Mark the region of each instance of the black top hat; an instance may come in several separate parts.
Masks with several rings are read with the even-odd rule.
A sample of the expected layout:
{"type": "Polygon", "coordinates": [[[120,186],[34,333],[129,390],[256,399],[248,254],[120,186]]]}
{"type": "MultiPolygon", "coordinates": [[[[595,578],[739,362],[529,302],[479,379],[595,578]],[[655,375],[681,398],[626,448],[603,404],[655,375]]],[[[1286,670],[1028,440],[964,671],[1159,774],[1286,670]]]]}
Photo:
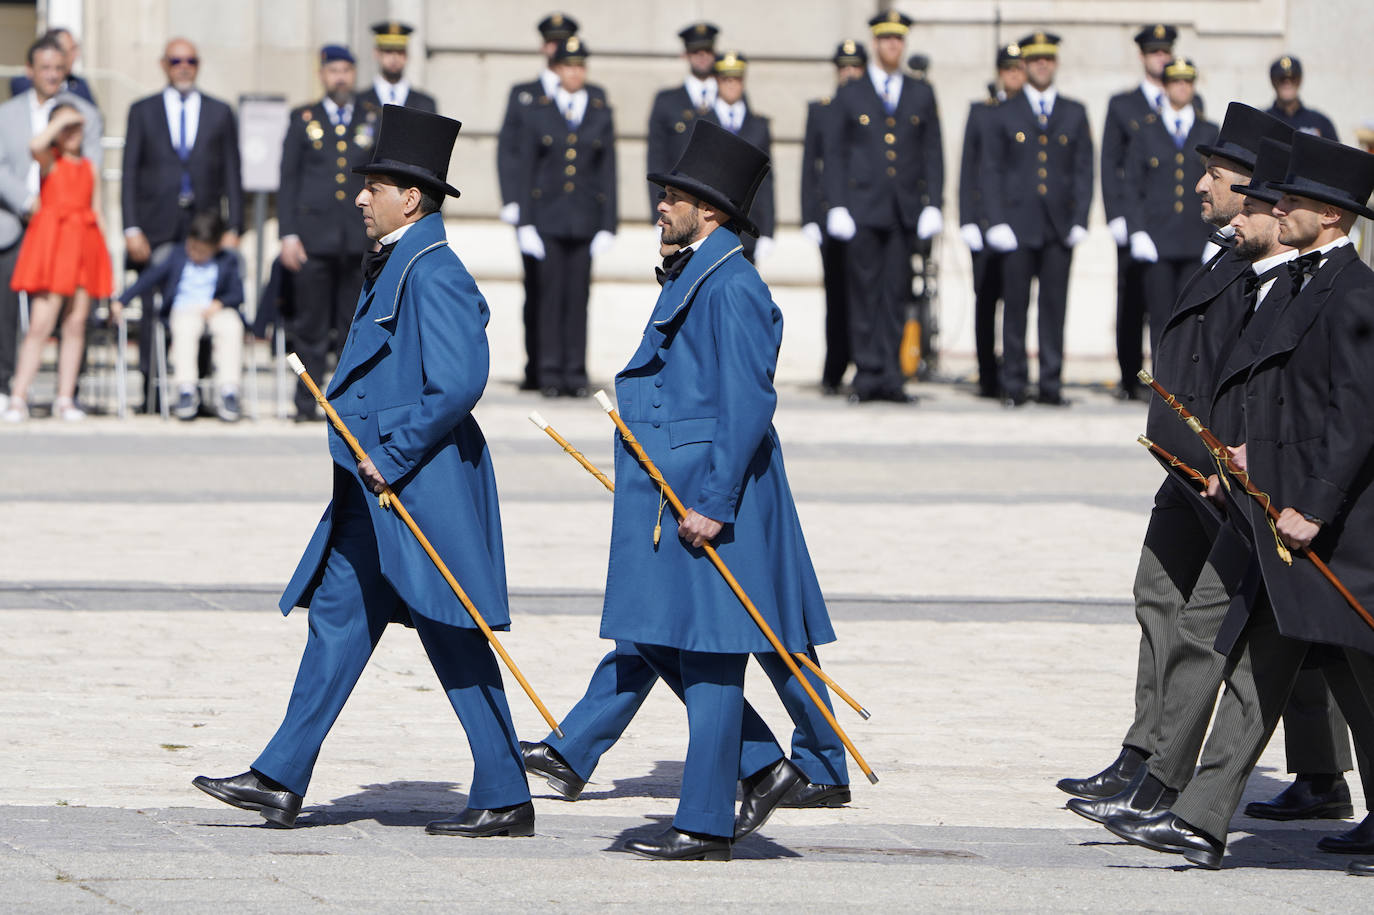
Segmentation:
{"type": "Polygon", "coordinates": [[[719,27],[707,22],[697,22],[682,29],[678,34],[684,44],[684,49],[688,52],[703,50],[713,51],[716,38],[719,32],[719,27]]]}
{"type": "Polygon", "coordinates": [[[1362,150],[1309,134],[1295,132],[1286,176],[1270,185],[1271,189],[1281,194],[1291,194],[1323,202],[1374,220],[1374,210],[1367,205],[1374,190],[1374,156],[1362,150]]]}
{"type": "Polygon", "coordinates": [[[868,60],[867,52],[863,45],[851,39],[847,39],[838,45],[832,59],[833,63],[838,67],[851,66],[866,67],[868,60]]]}
{"type": "Polygon", "coordinates": [[[897,10],[893,9],[886,12],[877,14],[868,20],[868,24],[874,37],[893,36],[906,36],[914,22],[912,18],[897,10]]]}
{"type": "Polygon", "coordinates": [[[559,41],[551,59],[551,64],[585,64],[587,58],[590,54],[589,49],[579,36],[573,35],[559,41]]]}
{"type": "Polygon", "coordinates": [[[1234,184],[1230,187],[1235,192],[1261,200],[1272,205],[1280,199],[1281,193],[1272,189],[1274,183],[1283,181],[1287,173],[1288,162],[1291,154],[1291,145],[1264,137],[1259,143],[1259,151],[1249,185],[1234,184]]]}
{"type": "Polygon", "coordinates": [[[575,35],[579,29],[579,25],[573,18],[561,13],[554,13],[547,16],[538,23],[538,30],[545,41],[560,41],[575,35]]]}
{"type": "Polygon", "coordinates": [[[684,151],[678,161],[668,173],[650,173],[646,179],[652,183],[684,191],[725,211],[740,228],[751,235],[758,236],[758,230],[748,217],[757,189],[770,168],[768,155],[757,147],[711,121],[698,119],[694,123],[684,151]]]}
{"type": "Polygon", "coordinates": [[[1143,54],[1158,50],[1171,50],[1178,36],[1177,30],[1174,26],[1165,24],[1154,24],[1145,26],[1133,37],[1140,49],[1143,54]]]}
{"type": "Polygon", "coordinates": [[[1010,43],[998,46],[996,57],[996,67],[1000,70],[1009,68],[1016,64],[1023,63],[1020,47],[1017,43],[1010,43]]]}
{"type": "Polygon", "coordinates": [[[1057,57],[1061,38],[1055,34],[1042,31],[1038,31],[1021,38],[1018,43],[1023,59],[1048,57],[1053,58],[1057,57]]]}
{"type": "Polygon", "coordinates": [[[379,174],[397,178],[440,196],[460,197],[460,192],[447,183],[446,174],[455,140],[461,128],[461,122],[415,109],[388,104],[384,108],[371,162],[351,169],[356,174],[379,174]]]}
{"type": "Polygon", "coordinates": [[[1289,55],[1285,55],[1272,62],[1270,69],[1270,75],[1271,83],[1275,83],[1283,79],[1302,79],[1303,71],[1301,63],[1297,58],[1289,55]]]}
{"type": "Polygon", "coordinates": [[[374,34],[375,45],[380,50],[396,50],[403,51],[407,50],[409,38],[414,29],[411,25],[392,20],[376,23],[371,26],[371,30],[374,34]]]}
{"type": "Polygon", "coordinates": [[[1283,143],[1290,143],[1294,132],[1291,127],[1273,116],[1243,103],[1233,102],[1229,105],[1215,145],[1198,145],[1197,150],[1202,157],[1220,156],[1238,163],[1248,170],[1254,170],[1260,139],[1267,138],[1283,143]]]}

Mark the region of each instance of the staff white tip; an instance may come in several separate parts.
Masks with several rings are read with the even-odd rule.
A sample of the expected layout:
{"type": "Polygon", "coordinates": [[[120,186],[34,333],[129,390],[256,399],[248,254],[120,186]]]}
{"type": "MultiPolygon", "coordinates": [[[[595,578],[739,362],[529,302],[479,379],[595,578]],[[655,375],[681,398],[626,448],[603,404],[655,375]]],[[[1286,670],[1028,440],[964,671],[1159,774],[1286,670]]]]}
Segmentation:
{"type": "Polygon", "coordinates": [[[298,376],[302,375],[306,371],[303,363],[295,352],[287,354],[286,358],[288,365],[294,373],[298,376]]]}
{"type": "Polygon", "coordinates": [[[532,410],[528,416],[529,420],[539,428],[540,430],[547,431],[549,425],[547,422],[537,410],[532,410]]]}
{"type": "Polygon", "coordinates": [[[615,408],[610,399],[603,390],[599,390],[594,394],[594,398],[604,411],[609,414],[614,411],[615,408]]]}

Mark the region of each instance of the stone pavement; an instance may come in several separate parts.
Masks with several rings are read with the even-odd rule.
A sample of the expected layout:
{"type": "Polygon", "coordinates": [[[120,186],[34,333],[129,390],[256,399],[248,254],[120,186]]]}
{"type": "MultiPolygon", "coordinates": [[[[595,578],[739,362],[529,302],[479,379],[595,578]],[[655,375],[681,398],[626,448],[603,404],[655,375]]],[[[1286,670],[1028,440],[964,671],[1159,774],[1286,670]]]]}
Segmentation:
{"type": "MultiPolygon", "coordinates": [[[[1126,844],[1063,809],[1055,778],[1091,773],[1111,759],[1129,718],[1136,634],[1128,593],[1158,468],[1135,442],[1145,410],[1076,387],[1074,408],[1004,411],[954,384],[923,385],[920,407],[851,407],[815,394],[796,373],[784,378],[777,424],[810,544],[841,640],[820,650],[827,671],[874,713],[866,723],[841,705],[837,717],[882,780],[872,787],[854,769],[854,804],[839,810],[781,811],[725,865],[649,863],[614,850],[625,837],[655,831],[672,814],[686,727],[677,701],[657,690],[575,805],[534,781],[539,833],[532,839],[462,840],[424,836],[422,825],[462,807],[471,764],[462,734],[412,633],[395,627],[383,641],[323,751],[299,830],[275,830],[192,789],[193,775],[241,772],[280,720],[305,632],[305,613],[281,619],[274,602],[328,496],[324,430],[268,420],[237,425],[98,419],[73,427],[39,419],[0,435],[0,909],[176,911],[318,909],[642,909],[653,906],[908,910],[1353,910],[1364,906],[1374,885],[1344,875],[1345,859],[1315,852],[1315,839],[1349,823],[1270,824],[1236,817],[1226,869],[1213,874],[1126,844]]],[[[598,464],[609,465],[610,423],[591,403],[522,396],[500,372],[478,410],[499,471],[515,627],[501,638],[555,715],[575,702],[605,644],[596,638],[610,514],[609,495],[524,418],[535,407],[598,464]]],[[[1253,775],[1245,800],[1270,796],[1286,779],[1278,740],[1253,775]]],[[[749,693],[780,736],[789,731],[784,712],[755,671],[749,693]]],[[[545,726],[518,690],[510,700],[520,734],[537,739],[545,726]]]]}

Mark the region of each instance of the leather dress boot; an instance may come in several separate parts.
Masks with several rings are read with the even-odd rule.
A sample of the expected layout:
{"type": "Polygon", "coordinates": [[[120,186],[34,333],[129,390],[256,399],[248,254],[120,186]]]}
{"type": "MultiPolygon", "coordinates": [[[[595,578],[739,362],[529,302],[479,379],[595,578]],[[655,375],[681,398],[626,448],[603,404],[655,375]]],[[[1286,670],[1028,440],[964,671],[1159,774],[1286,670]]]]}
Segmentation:
{"type": "Polygon", "coordinates": [[[1171,812],[1164,812],[1143,820],[1129,820],[1119,817],[1110,819],[1104,824],[1109,831],[1128,842],[1160,852],[1183,855],[1190,862],[1208,869],[1219,869],[1225,849],[1225,843],[1217,840],[1194,828],[1171,812]]]}
{"type": "Polygon", "coordinates": [[[1104,770],[1090,777],[1079,779],[1061,779],[1056,786],[1066,793],[1079,797],[1094,799],[1110,797],[1124,791],[1148,757],[1136,748],[1127,746],[1123,748],[1116,760],[1104,770]]]}
{"type": "Polygon", "coordinates": [[[1114,817],[1139,820],[1148,818],[1168,810],[1177,798],[1178,792],[1168,788],[1149,773],[1148,768],[1143,766],[1129,787],[1122,792],[1109,798],[1093,800],[1082,798],[1072,798],[1066,802],[1066,808],[1094,822],[1103,823],[1114,817]]]}
{"type": "Polygon", "coordinates": [[[258,812],[269,822],[284,827],[292,826],[302,806],[302,796],[280,787],[269,787],[252,769],[236,776],[216,779],[198,775],[193,781],[193,785],[209,795],[231,806],[258,812]]]}
{"type": "Polygon", "coordinates": [[[1355,876],[1374,876],[1374,862],[1351,862],[1347,867],[1347,874],[1355,876]]]}
{"type": "Polygon", "coordinates": [[[535,811],[532,802],[527,801],[521,804],[500,808],[483,809],[469,807],[453,818],[431,822],[426,827],[426,833],[433,835],[476,837],[504,836],[517,837],[528,837],[534,834],[535,811]]]}
{"type": "Polygon", "coordinates": [[[798,784],[804,784],[807,780],[792,763],[784,757],[771,766],[767,767],[744,780],[745,791],[735,826],[734,840],[738,841],[755,831],[766,822],[786,794],[798,784]]]}
{"type": "Polygon", "coordinates": [[[1352,854],[1374,854],[1374,814],[1370,814],[1359,824],[1352,829],[1338,835],[1325,837],[1318,841],[1317,846],[1320,850],[1333,853],[1352,854]]]}
{"type": "Polygon", "coordinates": [[[644,857],[660,860],[705,861],[729,861],[731,857],[731,843],[728,838],[702,835],[686,832],[671,827],[653,839],[629,839],[623,846],[626,850],[644,857]]]}
{"type": "Polygon", "coordinates": [[[520,747],[526,771],[543,777],[552,788],[568,801],[575,801],[586,786],[586,780],[580,777],[552,747],[542,742],[534,743],[520,740],[520,747]]]}
{"type": "Polygon", "coordinates": [[[1307,819],[1344,819],[1352,817],[1354,813],[1350,792],[1343,775],[1320,775],[1298,774],[1294,782],[1269,801],[1250,802],[1245,809],[1245,814],[1250,817],[1284,821],[1307,819]]]}
{"type": "Polygon", "coordinates": [[[795,809],[825,807],[832,808],[841,807],[851,802],[852,798],[850,788],[846,785],[830,785],[809,783],[803,780],[790,789],[779,803],[777,807],[795,809]]]}

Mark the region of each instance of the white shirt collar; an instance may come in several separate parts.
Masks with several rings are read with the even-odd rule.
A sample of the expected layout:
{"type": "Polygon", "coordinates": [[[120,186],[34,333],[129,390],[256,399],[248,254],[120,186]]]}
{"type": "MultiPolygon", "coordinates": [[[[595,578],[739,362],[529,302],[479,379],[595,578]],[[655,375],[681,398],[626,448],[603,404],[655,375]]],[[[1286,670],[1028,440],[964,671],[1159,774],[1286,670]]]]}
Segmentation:
{"type": "Polygon", "coordinates": [[[1152,108],[1159,111],[1165,105],[1164,92],[1163,88],[1152,83],[1147,80],[1142,80],[1139,88],[1152,108]]]}
{"type": "Polygon", "coordinates": [[[342,112],[342,123],[346,125],[352,120],[353,103],[351,100],[347,105],[340,107],[330,97],[326,96],[323,99],[323,107],[332,122],[337,112],[342,112]]]}
{"type": "Polygon", "coordinates": [[[407,223],[378,239],[380,244],[385,245],[391,244],[396,242],[417,223],[407,223]]]}
{"type": "Polygon", "coordinates": [[[1175,109],[1165,101],[1160,110],[1160,115],[1171,135],[1176,134],[1181,126],[1185,135],[1192,130],[1196,117],[1196,112],[1192,105],[1187,105],[1180,109],[1175,109]]]}
{"type": "Polygon", "coordinates": [[[732,104],[728,104],[717,98],[714,103],[713,107],[717,118],[723,126],[738,128],[742,123],[747,111],[747,107],[742,99],[732,104]]]}
{"type": "Polygon", "coordinates": [[[589,96],[585,88],[573,93],[568,92],[560,86],[556,91],[555,102],[559,110],[569,122],[575,125],[580,125],[586,111],[589,96]]]}
{"type": "Polygon", "coordinates": [[[1037,115],[1041,115],[1041,101],[1044,100],[1048,112],[1052,113],[1057,97],[1057,89],[1052,85],[1041,93],[1028,83],[1023,89],[1033,111],[1037,115]]]}
{"type": "Polygon", "coordinates": [[[714,104],[717,93],[717,85],[714,77],[708,77],[704,80],[699,79],[690,73],[684,81],[684,85],[693,103],[698,108],[706,108],[714,104]]]}
{"type": "Polygon", "coordinates": [[[164,90],[162,94],[173,148],[179,148],[180,142],[181,117],[184,106],[186,130],[186,145],[193,148],[198,132],[198,123],[201,106],[201,96],[198,90],[194,88],[184,97],[174,88],[169,85],[164,90]]]}
{"type": "Polygon", "coordinates": [[[1297,256],[1298,256],[1298,250],[1290,248],[1279,254],[1253,263],[1252,268],[1256,275],[1260,275],[1268,270],[1297,256]]]}
{"type": "Polygon", "coordinates": [[[874,62],[870,62],[868,66],[868,73],[875,90],[880,98],[886,99],[888,92],[888,80],[892,80],[891,86],[894,102],[900,99],[903,81],[901,71],[889,74],[874,62]]]}
{"type": "Polygon", "coordinates": [[[404,77],[393,84],[379,75],[374,77],[373,87],[382,105],[389,104],[404,105],[410,91],[410,84],[404,77]]]}
{"type": "Polygon", "coordinates": [[[553,72],[551,68],[546,67],[539,75],[539,81],[545,96],[552,98],[560,87],[560,80],[556,73],[553,72]]]}
{"type": "Polygon", "coordinates": [[[1346,245],[1351,244],[1350,238],[1344,235],[1337,239],[1317,249],[1322,255],[1321,260],[1323,264],[1332,252],[1337,249],[1346,245]]]}

